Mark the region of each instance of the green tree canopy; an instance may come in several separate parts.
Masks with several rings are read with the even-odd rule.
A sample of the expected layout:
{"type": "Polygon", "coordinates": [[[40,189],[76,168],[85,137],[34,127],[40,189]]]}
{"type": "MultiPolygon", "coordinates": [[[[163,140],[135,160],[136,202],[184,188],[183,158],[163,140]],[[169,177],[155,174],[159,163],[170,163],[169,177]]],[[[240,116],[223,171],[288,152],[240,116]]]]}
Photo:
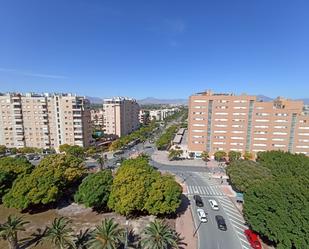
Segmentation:
{"type": "Polygon", "coordinates": [[[301,249],[309,247],[309,197],[308,184],[300,183],[298,179],[287,177],[283,177],[278,181],[277,179],[265,180],[249,188],[245,195],[244,215],[254,230],[270,239],[277,244],[276,248],[280,249],[289,248],[301,249]]]}
{"type": "Polygon", "coordinates": [[[85,170],[81,159],[68,155],[63,155],[51,155],[43,159],[37,167],[30,173],[21,175],[15,180],[11,189],[3,198],[3,203],[8,207],[14,207],[20,209],[25,209],[34,204],[46,204],[56,202],[62,195],[64,191],[83,176],[85,172],[85,170]]]}
{"type": "Polygon", "coordinates": [[[0,155],[2,155],[6,153],[6,146],[4,145],[0,145],[0,155]]]}
{"type": "Polygon", "coordinates": [[[225,151],[217,151],[214,153],[214,157],[216,161],[222,161],[226,156],[227,155],[225,151]]]}
{"type": "Polygon", "coordinates": [[[78,190],[74,197],[75,201],[78,203],[83,203],[87,207],[92,207],[101,209],[106,207],[110,192],[113,180],[112,174],[110,170],[104,170],[97,173],[91,174],[86,177],[80,185],[78,190]]]}
{"type": "Polygon", "coordinates": [[[147,199],[151,184],[154,182],[159,173],[152,168],[148,163],[147,159],[143,157],[139,157],[134,159],[125,160],[120,167],[117,172],[114,178],[113,182],[112,189],[108,203],[108,206],[115,211],[121,214],[128,215],[134,212],[138,211],[142,211],[144,208],[145,202],[147,199]]]}
{"type": "Polygon", "coordinates": [[[244,160],[252,160],[253,158],[253,154],[251,152],[247,151],[246,151],[243,156],[244,160]]]}
{"type": "Polygon", "coordinates": [[[226,169],[226,171],[232,183],[233,187],[237,190],[241,192],[246,192],[247,189],[253,184],[261,182],[265,179],[270,179],[272,176],[271,171],[268,169],[259,165],[258,163],[251,161],[241,160],[243,161],[233,161],[226,169]]]}
{"type": "Polygon", "coordinates": [[[183,150],[175,149],[171,149],[170,151],[169,149],[169,154],[168,156],[169,160],[174,160],[178,158],[183,154],[183,150]]]}
{"type": "Polygon", "coordinates": [[[201,154],[201,156],[202,160],[207,161],[209,158],[209,153],[207,151],[203,151],[201,154]]]}
{"type": "Polygon", "coordinates": [[[26,158],[22,157],[17,158],[9,157],[5,157],[0,159],[0,172],[12,172],[18,175],[19,174],[30,173],[34,167],[33,166],[26,158]]]}
{"type": "Polygon", "coordinates": [[[178,127],[177,125],[173,125],[166,129],[165,134],[164,132],[156,142],[156,147],[157,145],[158,150],[163,150],[167,149],[167,148],[170,144],[175,134],[178,129],[178,127]]]}
{"type": "Polygon", "coordinates": [[[145,204],[145,208],[149,213],[153,215],[164,214],[168,214],[175,213],[181,202],[182,187],[179,185],[171,175],[159,175],[156,179],[151,185],[149,192],[149,195],[145,204]]]}
{"type": "Polygon", "coordinates": [[[241,157],[241,153],[237,151],[229,151],[228,155],[230,163],[231,162],[237,160],[239,160],[241,157]]]}
{"type": "Polygon", "coordinates": [[[256,163],[246,161],[244,165],[232,165],[227,168],[229,174],[234,185],[244,187],[245,191],[244,213],[246,219],[253,229],[275,243],[277,248],[281,249],[286,248],[292,248],[296,249],[309,248],[309,193],[308,189],[309,183],[309,158],[303,155],[292,154],[287,152],[278,151],[258,152],[256,163]],[[272,177],[267,177],[268,173],[272,177]]]}

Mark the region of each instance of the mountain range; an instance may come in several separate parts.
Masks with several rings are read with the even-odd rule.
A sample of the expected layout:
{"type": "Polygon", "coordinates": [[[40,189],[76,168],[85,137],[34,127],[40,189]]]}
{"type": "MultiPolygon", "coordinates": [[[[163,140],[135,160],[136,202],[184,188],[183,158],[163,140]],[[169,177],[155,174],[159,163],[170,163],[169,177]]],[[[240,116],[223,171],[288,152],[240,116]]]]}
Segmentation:
{"type": "MultiPolygon", "coordinates": [[[[142,105],[149,104],[181,104],[185,105],[188,104],[188,99],[181,99],[183,98],[175,99],[161,99],[152,97],[148,97],[143,99],[138,100],[138,103],[142,105]]],[[[96,104],[102,104],[103,100],[102,98],[96,97],[86,96],[86,98],[88,98],[91,103],[96,104]]],[[[273,100],[273,98],[263,95],[257,95],[257,99],[261,101],[267,102],[273,100]]],[[[304,104],[309,104],[309,98],[304,98],[300,99],[296,99],[304,102],[304,104]]]]}

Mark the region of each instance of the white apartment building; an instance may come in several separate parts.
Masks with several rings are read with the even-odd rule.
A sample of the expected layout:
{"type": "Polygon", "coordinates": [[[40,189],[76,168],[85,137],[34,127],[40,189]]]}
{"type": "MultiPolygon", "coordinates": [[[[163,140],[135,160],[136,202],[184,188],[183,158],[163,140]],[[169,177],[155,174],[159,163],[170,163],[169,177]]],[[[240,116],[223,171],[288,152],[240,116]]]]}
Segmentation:
{"type": "Polygon", "coordinates": [[[104,99],[103,107],[104,113],[104,130],[106,134],[113,134],[119,137],[126,135],[130,133],[139,128],[140,124],[139,119],[139,113],[140,109],[139,105],[135,99],[124,97],[112,97],[114,98],[104,99]]]}
{"type": "Polygon", "coordinates": [[[167,117],[173,114],[178,111],[180,110],[177,108],[167,108],[165,109],[153,110],[149,110],[149,114],[150,120],[153,120],[162,121],[167,117]]]}
{"type": "Polygon", "coordinates": [[[84,146],[88,146],[91,141],[91,131],[90,118],[89,101],[83,97],[81,97],[71,94],[42,94],[28,93],[24,94],[16,93],[8,93],[4,94],[0,94],[0,144],[9,147],[24,147],[51,148],[57,149],[61,144],[66,144],[84,146]]]}

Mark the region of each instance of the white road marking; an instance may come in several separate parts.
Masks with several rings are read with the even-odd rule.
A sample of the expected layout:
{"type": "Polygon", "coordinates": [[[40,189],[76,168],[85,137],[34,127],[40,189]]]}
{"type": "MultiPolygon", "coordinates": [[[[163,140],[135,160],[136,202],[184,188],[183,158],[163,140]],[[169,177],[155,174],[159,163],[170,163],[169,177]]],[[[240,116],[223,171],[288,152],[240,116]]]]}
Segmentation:
{"type": "MultiPolygon", "coordinates": [[[[242,229],[245,230],[249,228],[242,223],[239,223],[238,221],[231,219],[230,219],[232,223],[236,223],[238,225],[244,228],[242,229]]],[[[233,225],[234,225],[235,224],[233,224],[233,225]]]]}
{"type": "Polygon", "coordinates": [[[239,219],[243,221],[244,222],[243,218],[239,215],[237,215],[228,210],[224,209],[225,212],[229,215],[239,219]]]}
{"type": "Polygon", "coordinates": [[[224,208],[228,210],[233,211],[233,213],[237,214],[237,215],[241,216],[239,212],[235,207],[233,208],[229,206],[226,206],[226,204],[222,203],[221,204],[224,208]]]}

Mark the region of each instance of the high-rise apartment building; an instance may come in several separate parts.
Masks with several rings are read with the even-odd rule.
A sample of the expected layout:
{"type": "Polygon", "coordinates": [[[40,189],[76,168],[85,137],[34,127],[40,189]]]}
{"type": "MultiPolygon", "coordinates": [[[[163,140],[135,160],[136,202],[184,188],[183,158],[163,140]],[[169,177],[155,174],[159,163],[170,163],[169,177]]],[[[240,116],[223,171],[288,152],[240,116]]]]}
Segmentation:
{"type": "Polygon", "coordinates": [[[104,123],[104,114],[103,109],[93,109],[89,112],[91,112],[91,123],[95,126],[100,126],[102,127],[104,123]]]}
{"type": "Polygon", "coordinates": [[[126,135],[139,128],[140,123],[139,122],[139,113],[140,109],[139,105],[135,99],[128,98],[124,97],[115,97],[108,99],[104,99],[103,107],[104,113],[104,130],[106,134],[113,134],[119,137],[126,135]]]}
{"type": "Polygon", "coordinates": [[[297,101],[289,100],[279,97],[273,101],[268,102],[259,101],[256,96],[225,94],[214,93],[207,91],[190,96],[189,103],[188,136],[188,148],[190,152],[195,152],[198,157],[202,151],[207,151],[211,154],[217,151],[222,150],[227,152],[232,151],[238,151],[243,153],[247,151],[253,152],[254,154],[260,151],[277,150],[288,151],[294,153],[302,153],[309,156],[309,115],[304,110],[304,106],[302,101],[297,101]]]}
{"type": "Polygon", "coordinates": [[[89,101],[83,97],[70,94],[39,94],[29,93],[25,94],[13,93],[0,94],[0,144],[10,147],[19,147],[57,148],[62,144],[66,144],[84,146],[88,146],[91,141],[91,131],[90,118],[89,101]]]}

